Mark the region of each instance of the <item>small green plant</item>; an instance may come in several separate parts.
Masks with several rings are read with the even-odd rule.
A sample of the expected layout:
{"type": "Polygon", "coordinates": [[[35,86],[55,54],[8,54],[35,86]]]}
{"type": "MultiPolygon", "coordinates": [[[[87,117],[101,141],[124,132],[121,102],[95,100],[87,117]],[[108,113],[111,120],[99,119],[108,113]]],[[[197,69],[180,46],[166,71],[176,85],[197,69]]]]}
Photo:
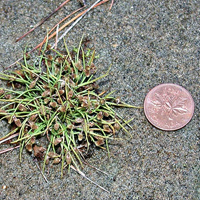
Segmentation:
{"type": "Polygon", "coordinates": [[[49,49],[47,44],[36,62],[32,64],[28,61],[28,57],[25,53],[23,63],[18,63],[22,68],[6,73],[0,73],[0,79],[5,81],[9,84],[11,88],[0,88],[0,101],[5,103],[0,109],[1,120],[7,120],[12,126],[12,131],[2,138],[10,137],[15,134],[19,137],[10,144],[20,144],[20,161],[23,148],[25,147],[28,152],[33,153],[34,157],[44,162],[43,169],[50,162],[54,164],[61,163],[61,172],[63,175],[63,168],[72,166],[78,169],[83,162],[85,156],[91,149],[93,145],[107,150],[109,155],[109,146],[108,140],[112,138],[120,128],[128,133],[128,130],[124,127],[127,123],[113,110],[113,106],[135,107],[118,102],[112,97],[112,93],[99,92],[97,81],[102,78],[108,75],[109,71],[100,77],[96,78],[93,77],[97,69],[93,62],[95,57],[95,51],[84,52],[81,43],[77,49],[70,53],[65,42],[66,51],[66,55],[54,49],[49,49]]]}

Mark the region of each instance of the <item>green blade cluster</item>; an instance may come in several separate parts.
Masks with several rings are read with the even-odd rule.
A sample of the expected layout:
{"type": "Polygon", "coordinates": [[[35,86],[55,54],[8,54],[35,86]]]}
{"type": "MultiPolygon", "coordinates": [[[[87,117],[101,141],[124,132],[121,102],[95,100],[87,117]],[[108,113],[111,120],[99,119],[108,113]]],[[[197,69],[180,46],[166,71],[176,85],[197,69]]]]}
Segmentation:
{"type": "Polygon", "coordinates": [[[93,62],[95,58],[95,52],[84,51],[80,44],[77,50],[70,53],[66,47],[66,55],[58,51],[45,48],[35,64],[29,64],[26,53],[24,56],[24,62],[20,63],[21,69],[10,72],[6,74],[0,73],[0,79],[7,81],[12,88],[8,89],[4,88],[0,88],[0,101],[6,102],[0,109],[0,120],[6,119],[14,128],[7,136],[18,133],[18,137],[12,144],[20,143],[21,147],[21,152],[24,147],[30,152],[32,152],[36,158],[44,160],[44,166],[50,162],[54,164],[62,162],[62,169],[67,166],[73,165],[78,168],[77,164],[82,164],[85,155],[89,152],[92,145],[106,149],[109,154],[108,143],[108,139],[112,137],[121,128],[128,132],[121,123],[124,122],[113,110],[112,106],[127,106],[115,101],[115,98],[110,96],[112,93],[105,95],[105,92],[99,92],[98,85],[96,81],[108,75],[108,72],[102,76],[97,78],[92,78],[97,69],[93,62]],[[45,146],[40,145],[40,138],[45,138],[47,142],[45,146]]]}

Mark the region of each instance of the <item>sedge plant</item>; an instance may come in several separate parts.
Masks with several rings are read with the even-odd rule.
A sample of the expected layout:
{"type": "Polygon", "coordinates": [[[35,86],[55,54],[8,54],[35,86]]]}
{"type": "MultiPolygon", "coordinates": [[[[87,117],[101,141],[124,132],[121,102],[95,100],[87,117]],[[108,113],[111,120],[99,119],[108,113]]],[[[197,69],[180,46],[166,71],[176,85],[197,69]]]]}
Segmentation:
{"type": "Polygon", "coordinates": [[[12,130],[0,140],[13,136],[17,136],[17,139],[10,141],[12,145],[20,144],[20,159],[24,148],[31,153],[39,160],[43,160],[43,170],[48,163],[56,164],[61,163],[61,172],[63,175],[63,169],[72,167],[78,169],[83,163],[86,154],[95,146],[104,149],[109,153],[109,139],[113,139],[112,138],[120,128],[129,133],[125,127],[128,123],[123,120],[115,111],[113,106],[134,107],[117,101],[112,95],[113,92],[106,94],[106,92],[100,92],[97,81],[103,78],[109,74],[109,70],[103,75],[97,78],[93,78],[97,68],[94,63],[95,55],[95,51],[85,51],[82,46],[82,42],[80,42],[79,47],[70,53],[65,42],[66,54],[62,53],[54,49],[50,49],[47,43],[34,64],[30,64],[28,60],[28,56],[25,52],[23,61],[20,65],[20,69],[11,71],[4,73],[0,73],[0,79],[6,81],[10,86],[10,88],[0,88],[0,101],[4,103],[0,110],[0,120],[5,120],[12,125],[12,130]],[[42,144],[41,139],[47,141],[42,144]]]}

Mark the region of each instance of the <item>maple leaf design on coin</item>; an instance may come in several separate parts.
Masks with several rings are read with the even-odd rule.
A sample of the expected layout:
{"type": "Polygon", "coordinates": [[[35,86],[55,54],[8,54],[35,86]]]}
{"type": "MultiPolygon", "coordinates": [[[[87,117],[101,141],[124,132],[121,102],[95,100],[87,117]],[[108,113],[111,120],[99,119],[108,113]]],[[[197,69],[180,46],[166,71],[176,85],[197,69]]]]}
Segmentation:
{"type": "Polygon", "coordinates": [[[187,124],[191,119],[194,111],[194,102],[191,95],[190,94],[187,90],[180,86],[175,84],[167,83],[169,84],[161,84],[155,87],[151,90],[150,90],[145,99],[144,104],[144,108],[145,114],[148,120],[155,126],[160,129],[165,130],[176,130],[181,128],[187,124]]]}
{"type": "Polygon", "coordinates": [[[173,120],[172,117],[172,115],[176,115],[175,116],[187,113],[188,110],[187,109],[184,105],[186,104],[187,100],[187,98],[180,97],[174,96],[171,98],[167,98],[170,96],[161,95],[157,93],[154,94],[156,100],[154,102],[152,99],[151,103],[159,109],[161,109],[161,111],[162,115],[166,115],[166,118],[167,116],[169,120],[173,120]]]}

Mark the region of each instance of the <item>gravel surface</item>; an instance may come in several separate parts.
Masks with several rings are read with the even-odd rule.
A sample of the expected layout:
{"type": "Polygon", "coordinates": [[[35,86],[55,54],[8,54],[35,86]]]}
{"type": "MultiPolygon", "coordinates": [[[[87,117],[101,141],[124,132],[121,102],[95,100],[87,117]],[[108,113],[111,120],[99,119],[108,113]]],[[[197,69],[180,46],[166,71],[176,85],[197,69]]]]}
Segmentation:
{"type": "MultiPolygon", "coordinates": [[[[91,40],[90,46],[95,49],[100,58],[96,62],[98,69],[98,75],[105,73],[111,63],[112,65],[110,76],[103,79],[100,83],[102,89],[116,90],[116,95],[126,102],[135,105],[142,105],[146,94],[153,87],[162,83],[174,83],[185,87],[193,96],[195,104],[195,113],[190,123],[180,130],[169,132],[159,130],[152,126],[147,120],[142,109],[122,109],[116,110],[126,119],[134,118],[131,124],[133,128],[131,139],[122,132],[118,135],[125,140],[119,141],[111,141],[110,147],[111,155],[110,160],[106,153],[98,149],[94,151],[93,156],[88,160],[90,164],[108,173],[108,176],[87,166],[82,169],[85,174],[100,185],[106,188],[110,193],[105,192],[73,171],[69,174],[65,171],[64,179],[60,179],[60,166],[50,166],[45,173],[49,183],[45,182],[31,156],[24,151],[22,164],[19,161],[18,150],[5,154],[0,155],[0,199],[28,199],[47,200],[56,199],[115,200],[123,199],[152,200],[171,200],[200,199],[200,186],[199,143],[200,135],[199,131],[200,107],[199,79],[200,71],[199,61],[200,53],[200,6],[199,1],[179,0],[174,1],[138,0],[127,0],[119,1],[115,0],[113,7],[109,12],[110,1],[88,13],[70,32],[65,38],[70,49],[77,46],[83,33],[91,40]]],[[[25,48],[29,50],[36,46],[44,37],[48,28],[52,27],[61,19],[79,6],[78,1],[71,1],[40,27],[17,44],[14,40],[23,34],[63,2],[56,0],[0,0],[0,71],[21,57],[25,48]]],[[[0,137],[6,134],[8,128],[4,122],[0,124],[0,137]]],[[[8,145],[1,145],[0,150],[8,148],[8,145]]],[[[96,1],[87,0],[88,5],[96,1]]]]}

